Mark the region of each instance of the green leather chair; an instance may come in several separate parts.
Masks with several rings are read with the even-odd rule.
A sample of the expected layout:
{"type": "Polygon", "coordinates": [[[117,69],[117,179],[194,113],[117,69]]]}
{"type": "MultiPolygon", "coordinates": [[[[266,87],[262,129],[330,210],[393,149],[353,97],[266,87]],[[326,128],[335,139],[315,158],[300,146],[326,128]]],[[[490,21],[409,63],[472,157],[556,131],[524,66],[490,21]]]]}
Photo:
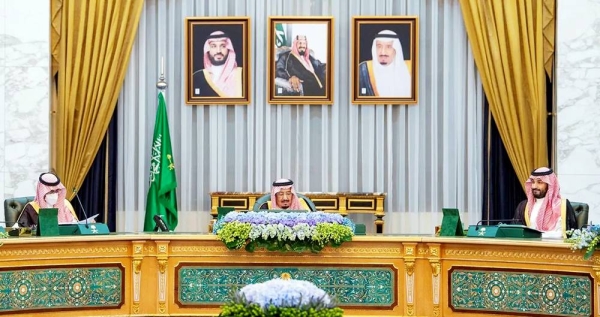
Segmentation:
{"type": "Polygon", "coordinates": [[[584,227],[584,226],[588,224],[589,210],[589,205],[586,203],[569,201],[574,210],[576,218],[577,223],[577,227],[580,229],[584,227]]]}
{"type": "Polygon", "coordinates": [[[7,227],[13,226],[26,204],[34,200],[34,196],[29,196],[25,197],[17,197],[5,199],[4,204],[4,212],[6,224],[4,225],[7,227]]]}
{"type": "MultiPolygon", "coordinates": [[[[271,195],[270,193],[258,198],[253,207],[253,211],[257,211],[261,210],[260,207],[265,203],[271,200],[271,195]]],[[[299,199],[303,199],[307,204],[311,210],[312,211],[317,211],[316,207],[313,202],[309,198],[302,194],[298,193],[296,193],[299,199]]]]}

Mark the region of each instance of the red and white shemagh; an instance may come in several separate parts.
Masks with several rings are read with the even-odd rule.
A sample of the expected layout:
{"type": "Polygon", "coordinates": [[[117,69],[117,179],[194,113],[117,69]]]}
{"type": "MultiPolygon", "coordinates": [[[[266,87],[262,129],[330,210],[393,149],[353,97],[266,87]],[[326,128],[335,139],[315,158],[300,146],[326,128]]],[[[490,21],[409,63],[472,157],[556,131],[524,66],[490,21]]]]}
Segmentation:
{"type": "Polygon", "coordinates": [[[234,49],[231,39],[222,32],[214,32],[210,36],[223,34],[224,36],[219,38],[209,38],[204,45],[204,69],[210,70],[213,65],[209,57],[210,44],[217,41],[225,41],[228,52],[227,58],[223,66],[223,70],[218,79],[216,79],[215,84],[228,96],[232,96],[236,94],[235,70],[237,69],[236,55],[234,49]]]}
{"type": "MultiPolygon", "coordinates": [[[[555,173],[548,174],[550,175],[537,176],[531,175],[529,179],[525,183],[527,197],[529,209],[529,217],[531,217],[531,213],[536,199],[533,195],[532,188],[532,180],[538,178],[545,183],[549,185],[541,207],[540,208],[536,223],[537,225],[537,229],[543,231],[548,231],[554,229],[557,221],[561,216],[561,203],[562,199],[560,193],[560,189],[557,177],[555,173]]],[[[539,168],[533,172],[540,172],[551,171],[548,168],[539,168]]]]}
{"type": "MultiPolygon", "coordinates": [[[[66,207],[65,203],[66,197],[66,189],[63,184],[59,182],[58,185],[50,186],[38,181],[36,192],[35,201],[39,204],[40,208],[58,208],[58,219],[59,223],[73,222],[73,216],[70,210],[66,207]],[[45,199],[45,195],[54,190],[58,190],[58,199],[54,207],[48,204],[45,199]]],[[[41,175],[41,179],[42,178],[48,177],[53,178],[47,182],[52,183],[58,179],[55,175],[48,173],[41,175]]]]}
{"type": "MultiPolygon", "coordinates": [[[[293,210],[301,210],[303,209],[300,204],[300,202],[297,195],[293,185],[285,185],[283,186],[273,186],[271,190],[271,209],[284,209],[277,205],[276,194],[280,191],[284,189],[290,189],[292,194],[291,203],[289,208],[286,209],[293,210]]],[[[288,181],[286,180],[280,180],[283,181],[288,181]]],[[[281,181],[276,181],[279,182],[281,181]]]]}

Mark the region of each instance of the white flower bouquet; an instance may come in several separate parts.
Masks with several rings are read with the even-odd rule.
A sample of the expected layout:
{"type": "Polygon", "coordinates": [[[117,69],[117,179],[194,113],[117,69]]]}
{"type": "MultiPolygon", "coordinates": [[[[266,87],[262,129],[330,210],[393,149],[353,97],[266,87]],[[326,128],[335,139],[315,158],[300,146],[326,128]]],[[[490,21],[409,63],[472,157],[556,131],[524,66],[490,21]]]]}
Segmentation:
{"type": "Polygon", "coordinates": [[[333,301],[327,293],[311,282],[291,279],[289,274],[284,273],[281,278],[276,278],[263,283],[251,284],[244,287],[236,293],[232,302],[222,307],[222,311],[219,316],[224,317],[241,317],[246,316],[269,317],[296,316],[319,317],[339,317],[343,316],[343,310],[335,306],[333,301]]]}

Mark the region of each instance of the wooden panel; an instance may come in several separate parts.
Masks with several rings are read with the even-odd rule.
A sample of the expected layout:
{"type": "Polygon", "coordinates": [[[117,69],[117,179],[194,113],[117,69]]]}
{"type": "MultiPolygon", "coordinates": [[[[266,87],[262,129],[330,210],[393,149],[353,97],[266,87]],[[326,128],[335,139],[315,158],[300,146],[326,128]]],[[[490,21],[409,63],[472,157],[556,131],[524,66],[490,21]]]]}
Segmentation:
{"type": "Polygon", "coordinates": [[[531,316],[598,316],[598,278],[600,274],[600,256],[596,255],[590,260],[583,260],[582,253],[570,251],[568,244],[554,240],[511,240],[457,237],[391,236],[359,236],[339,248],[327,248],[319,253],[284,253],[261,250],[251,253],[242,250],[230,251],[213,235],[140,233],[103,236],[43,237],[27,237],[5,239],[0,249],[0,299],[0,316],[44,316],[58,314],[62,316],[217,316],[220,305],[227,298],[212,298],[215,288],[208,293],[201,293],[201,284],[213,287],[219,283],[219,293],[228,295],[232,287],[287,273],[293,277],[310,280],[332,292],[338,291],[345,316],[492,316],[508,317],[517,314],[531,316]],[[104,287],[102,293],[108,304],[97,307],[99,287],[104,287]],[[10,305],[10,300],[23,302],[25,311],[10,305]],[[42,310],[36,303],[42,303],[41,298],[52,304],[42,310]],[[474,292],[478,294],[476,302],[466,299],[474,292]]]}

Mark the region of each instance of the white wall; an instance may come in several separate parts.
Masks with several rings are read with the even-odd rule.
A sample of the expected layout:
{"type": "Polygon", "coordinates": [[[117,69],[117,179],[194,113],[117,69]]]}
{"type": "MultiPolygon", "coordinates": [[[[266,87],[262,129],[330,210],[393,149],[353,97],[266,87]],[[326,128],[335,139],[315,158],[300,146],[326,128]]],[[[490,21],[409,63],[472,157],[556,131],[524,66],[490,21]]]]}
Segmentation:
{"type": "MultiPolygon", "coordinates": [[[[0,185],[0,195],[5,197],[34,195],[37,176],[49,167],[49,71],[50,6],[48,0],[22,0],[18,1],[0,0],[0,185]]],[[[4,219],[4,214],[0,212],[0,218],[4,219]]]]}
{"type": "Polygon", "coordinates": [[[557,70],[556,76],[557,84],[557,168],[562,196],[572,201],[585,202],[590,205],[590,221],[600,224],[600,59],[600,0],[557,0],[557,70]]]}

